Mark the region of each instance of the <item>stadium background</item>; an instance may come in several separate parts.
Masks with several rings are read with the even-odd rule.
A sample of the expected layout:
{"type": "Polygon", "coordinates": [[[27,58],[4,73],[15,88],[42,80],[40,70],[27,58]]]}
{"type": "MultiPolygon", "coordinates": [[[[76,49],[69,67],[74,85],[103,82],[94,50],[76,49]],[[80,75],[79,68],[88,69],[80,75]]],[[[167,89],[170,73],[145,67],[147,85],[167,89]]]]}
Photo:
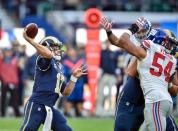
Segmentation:
{"type": "MultiPolygon", "coordinates": [[[[154,27],[166,28],[170,29],[175,33],[178,39],[178,0],[149,0],[151,1],[143,0],[59,0],[28,0],[30,1],[23,0],[1,0],[0,7],[0,19],[1,23],[0,38],[0,46],[1,50],[8,48],[12,48],[14,43],[18,42],[25,51],[28,58],[36,51],[23,40],[22,35],[23,28],[29,23],[33,22],[37,24],[40,28],[36,41],[38,41],[42,38],[47,35],[52,35],[57,37],[65,44],[67,48],[72,46],[78,49],[82,49],[86,46],[88,37],[86,30],[90,28],[86,26],[85,21],[85,13],[87,9],[91,8],[95,8],[99,9],[102,13],[104,15],[113,21],[113,27],[115,32],[119,35],[122,31],[117,29],[126,28],[138,18],[138,17],[143,16],[150,20],[154,27]],[[26,48],[22,46],[26,44],[26,48]]],[[[84,94],[85,100],[84,105],[84,118],[77,118],[74,116],[68,119],[70,124],[74,129],[74,131],[92,130],[95,131],[109,131],[113,129],[114,116],[114,112],[109,113],[105,115],[95,115],[95,99],[92,99],[94,94],[96,98],[96,94],[92,92],[90,86],[85,85],[84,90],[84,94]]],[[[0,117],[0,131],[14,131],[18,130],[22,121],[22,118],[15,118],[11,107],[7,104],[7,112],[5,118],[0,117]]],[[[98,27],[99,31],[99,42],[97,41],[104,50],[105,47],[106,33],[98,27]]],[[[122,57],[118,58],[118,69],[124,68],[125,66],[123,59],[125,60],[128,54],[123,54],[122,57]]],[[[98,88],[98,84],[101,76],[100,73],[100,69],[96,67],[97,71],[97,80],[95,84],[94,88],[98,88]]],[[[113,100],[111,105],[109,105],[107,99],[105,100],[104,109],[107,111],[112,104],[114,109],[115,101],[113,100]]],[[[114,86],[109,88],[113,88],[112,92],[112,96],[115,100],[116,92],[115,86],[114,86]]],[[[105,87],[103,95],[107,96],[108,94],[108,87],[105,87]]],[[[174,111],[174,116],[178,118],[178,109],[176,107],[174,111]]],[[[23,85],[19,92],[23,100],[23,85]]],[[[21,103],[20,109],[23,114],[23,105],[21,103]]],[[[117,48],[111,47],[111,50],[114,51],[118,50],[117,48]]],[[[100,56],[96,59],[99,61],[100,56]]],[[[96,52],[100,54],[100,51],[96,52]]],[[[10,97],[7,95],[7,99],[10,97]]],[[[83,53],[86,54],[87,52],[83,53]]]]}

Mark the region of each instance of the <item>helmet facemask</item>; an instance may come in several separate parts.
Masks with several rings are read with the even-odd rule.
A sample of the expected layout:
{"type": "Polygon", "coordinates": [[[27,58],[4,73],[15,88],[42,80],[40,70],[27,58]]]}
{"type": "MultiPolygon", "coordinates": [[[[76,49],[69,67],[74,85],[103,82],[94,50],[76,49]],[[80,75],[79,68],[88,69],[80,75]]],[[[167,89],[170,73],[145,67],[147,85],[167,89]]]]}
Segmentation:
{"type": "Polygon", "coordinates": [[[135,36],[136,38],[141,40],[142,41],[146,39],[150,31],[150,28],[149,30],[145,29],[141,30],[139,32],[135,33],[135,36]]]}
{"type": "Polygon", "coordinates": [[[53,56],[56,60],[60,61],[63,56],[64,52],[65,51],[63,51],[61,46],[53,45],[48,48],[52,51],[53,55],[53,56]]]}
{"type": "Polygon", "coordinates": [[[167,38],[166,41],[165,39],[162,43],[162,46],[166,47],[165,48],[166,53],[171,54],[171,52],[173,48],[173,47],[169,42],[167,38]]]}
{"type": "Polygon", "coordinates": [[[175,55],[177,48],[178,42],[175,38],[171,37],[170,37],[168,41],[169,41],[169,43],[171,46],[171,53],[169,54],[174,55],[175,55]]]}
{"type": "Polygon", "coordinates": [[[178,41],[177,41],[175,36],[172,31],[168,30],[169,29],[164,29],[164,31],[167,35],[166,40],[165,38],[165,42],[167,42],[167,44],[165,46],[166,49],[169,50],[170,50],[170,54],[175,55],[176,50],[178,43],[178,41]]]}

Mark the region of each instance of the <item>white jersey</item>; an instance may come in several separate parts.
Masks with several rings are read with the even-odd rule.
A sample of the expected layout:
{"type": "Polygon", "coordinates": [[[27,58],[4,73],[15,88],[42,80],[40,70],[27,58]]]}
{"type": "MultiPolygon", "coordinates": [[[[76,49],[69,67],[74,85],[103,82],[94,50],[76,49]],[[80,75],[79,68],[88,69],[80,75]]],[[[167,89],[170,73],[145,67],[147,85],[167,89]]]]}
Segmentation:
{"type": "Polygon", "coordinates": [[[175,72],[176,64],[176,60],[172,55],[165,53],[165,48],[162,46],[155,44],[151,41],[149,40],[145,40],[142,44],[147,51],[147,57],[139,61],[138,62],[137,71],[138,69],[141,85],[145,98],[145,103],[152,103],[157,102],[163,100],[169,100],[171,103],[172,101],[170,94],[168,92],[168,83],[170,79],[170,78],[175,72]]]}
{"type": "Polygon", "coordinates": [[[130,37],[130,41],[132,41],[133,42],[135,46],[140,46],[141,45],[139,40],[134,36],[136,35],[131,35],[130,37]]]}

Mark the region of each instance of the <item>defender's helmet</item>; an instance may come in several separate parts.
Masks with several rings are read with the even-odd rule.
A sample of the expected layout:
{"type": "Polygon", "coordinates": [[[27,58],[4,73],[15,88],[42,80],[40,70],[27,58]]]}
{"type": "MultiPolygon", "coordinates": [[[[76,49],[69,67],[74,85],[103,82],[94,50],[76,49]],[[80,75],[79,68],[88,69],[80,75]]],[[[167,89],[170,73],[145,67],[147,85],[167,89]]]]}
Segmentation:
{"type": "Polygon", "coordinates": [[[172,33],[173,32],[167,29],[162,29],[164,30],[160,29],[152,29],[149,34],[148,38],[147,39],[151,40],[156,44],[158,44],[164,46],[166,49],[167,53],[173,54],[174,56],[178,43],[178,42],[175,37],[176,36],[172,33]]]}
{"type": "Polygon", "coordinates": [[[53,57],[57,60],[61,60],[62,55],[64,51],[63,49],[63,45],[62,42],[60,42],[56,37],[50,36],[48,36],[46,37],[40,41],[40,44],[47,47],[48,48],[50,49],[48,50],[54,51],[54,56],[53,57]]]}
{"type": "Polygon", "coordinates": [[[148,36],[149,32],[150,33],[152,26],[151,22],[146,19],[145,18],[146,23],[145,21],[144,28],[138,32],[134,34],[137,39],[141,40],[145,40],[148,36]]]}

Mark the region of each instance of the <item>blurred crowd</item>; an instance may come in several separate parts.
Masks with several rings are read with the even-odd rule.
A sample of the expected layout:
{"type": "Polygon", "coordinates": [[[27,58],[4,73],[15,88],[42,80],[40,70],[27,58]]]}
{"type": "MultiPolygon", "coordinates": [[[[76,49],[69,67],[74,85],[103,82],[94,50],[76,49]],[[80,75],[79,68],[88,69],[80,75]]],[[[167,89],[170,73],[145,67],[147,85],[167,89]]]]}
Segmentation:
{"type": "Polygon", "coordinates": [[[178,1],[176,0],[127,0],[1,0],[1,3],[4,8],[13,15],[20,18],[24,15],[41,15],[45,14],[45,12],[52,10],[85,10],[91,7],[96,7],[102,10],[107,11],[134,11],[153,12],[177,12],[178,10],[178,1]]]}
{"type": "MultiPolygon", "coordinates": [[[[0,113],[2,117],[8,115],[8,107],[12,107],[14,112],[13,115],[17,116],[21,116],[23,112],[24,103],[27,101],[31,94],[33,88],[35,69],[36,59],[38,55],[36,53],[29,57],[26,53],[26,46],[22,45],[16,40],[13,40],[11,48],[6,48],[0,49],[0,109],[0,113]]],[[[107,0],[28,0],[1,0],[2,7],[6,9],[12,16],[18,18],[24,15],[44,15],[46,11],[55,10],[85,10],[91,7],[96,7],[102,10],[109,11],[140,11],[163,12],[173,12],[178,11],[178,1],[176,0],[107,0]]],[[[122,87],[126,78],[124,69],[127,65],[129,61],[130,55],[126,53],[121,50],[111,50],[109,41],[105,41],[102,45],[103,45],[101,53],[100,65],[100,69],[98,75],[98,86],[96,104],[96,112],[95,112],[97,116],[113,116],[115,111],[115,106],[119,92],[122,87]],[[108,62],[110,64],[108,67],[108,62]]],[[[87,89],[88,85],[87,76],[86,76],[79,79],[74,90],[70,96],[66,98],[64,97],[61,98],[56,105],[59,108],[61,108],[66,116],[73,116],[81,117],[85,115],[85,94],[88,94],[87,89]]],[[[86,62],[85,51],[85,47],[72,47],[77,44],[75,43],[66,45],[66,54],[61,62],[64,66],[64,72],[67,80],[69,80],[73,68],[81,63],[86,62]]],[[[74,32],[70,26],[65,22],[55,21],[61,26],[58,26],[59,31],[63,30],[71,40],[68,42],[73,42],[74,36],[74,32]],[[64,25],[60,24],[64,22],[64,25]]],[[[176,108],[176,98],[174,98],[174,108],[176,108]]],[[[53,19],[51,15],[51,20],[53,19]]]]}
{"type": "Polygon", "coordinates": [[[20,45],[17,41],[13,41],[12,44],[13,45],[12,48],[5,48],[0,50],[0,72],[1,90],[1,116],[5,116],[6,114],[6,108],[9,104],[10,105],[13,107],[15,115],[18,116],[20,116],[19,105],[22,105],[23,101],[23,72],[25,68],[25,64],[27,59],[27,56],[25,52],[26,47],[24,45],[20,45]]]}
{"type": "MultiPolygon", "coordinates": [[[[36,59],[39,54],[36,53],[29,57],[26,53],[26,46],[19,44],[16,40],[12,42],[12,47],[4,48],[0,50],[0,84],[1,82],[0,89],[1,98],[0,105],[0,113],[2,117],[9,115],[8,108],[13,109],[13,113],[11,112],[12,115],[19,116],[23,115],[23,108],[25,103],[30,96],[33,88],[35,69],[36,59]]],[[[124,62],[126,62],[124,59],[126,54],[120,50],[112,51],[110,49],[110,42],[106,41],[101,52],[101,60],[99,78],[98,91],[96,103],[96,115],[104,114],[106,116],[114,116],[115,107],[117,96],[119,89],[123,82],[124,72],[124,62]],[[111,66],[108,66],[108,62],[109,62],[111,66]]],[[[85,97],[85,91],[87,87],[87,76],[82,76],[77,82],[75,88],[70,96],[66,98],[64,97],[55,105],[59,108],[61,108],[66,116],[74,116],[81,117],[87,115],[84,110],[85,106],[84,107],[85,97]]],[[[70,76],[73,69],[74,68],[82,63],[86,63],[85,52],[85,47],[78,48],[74,47],[69,43],[66,47],[66,53],[62,61],[64,68],[64,72],[67,82],[70,78],[70,76]]],[[[87,114],[90,115],[90,113],[87,114]]]]}
{"type": "MultiPolygon", "coordinates": [[[[21,44],[16,40],[12,42],[12,48],[4,48],[0,50],[0,109],[0,113],[2,117],[11,115],[19,117],[19,116],[23,115],[23,111],[24,105],[30,96],[32,92],[34,81],[35,69],[36,59],[38,56],[37,52],[31,56],[27,56],[26,51],[26,46],[21,44]],[[8,110],[10,108],[11,112],[10,114],[8,110]]],[[[100,64],[100,69],[98,72],[98,82],[96,98],[96,109],[94,115],[99,116],[114,116],[115,109],[118,95],[125,81],[126,81],[125,68],[129,62],[131,56],[125,52],[121,50],[112,50],[111,46],[109,41],[105,41],[102,45],[100,64]]],[[[80,117],[88,116],[93,115],[88,109],[85,104],[86,99],[85,97],[87,93],[88,85],[87,76],[82,76],[77,82],[75,87],[73,91],[69,97],[61,97],[55,106],[59,109],[62,110],[65,115],[69,117],[73,116],[80,117]]],[[[70,79],[71,73],[74,68],[82,63],[86,63],[86,55],[84,46],[78,47],[74,47],[70,44],[66,44],[66,52],[64,56],[62,61],[64,73],[68,82],[70,79]]],[[[177,103],[176,101],[177,97],[173,98],[174,102],[174,109],[176,109],[177,103]]]]}

